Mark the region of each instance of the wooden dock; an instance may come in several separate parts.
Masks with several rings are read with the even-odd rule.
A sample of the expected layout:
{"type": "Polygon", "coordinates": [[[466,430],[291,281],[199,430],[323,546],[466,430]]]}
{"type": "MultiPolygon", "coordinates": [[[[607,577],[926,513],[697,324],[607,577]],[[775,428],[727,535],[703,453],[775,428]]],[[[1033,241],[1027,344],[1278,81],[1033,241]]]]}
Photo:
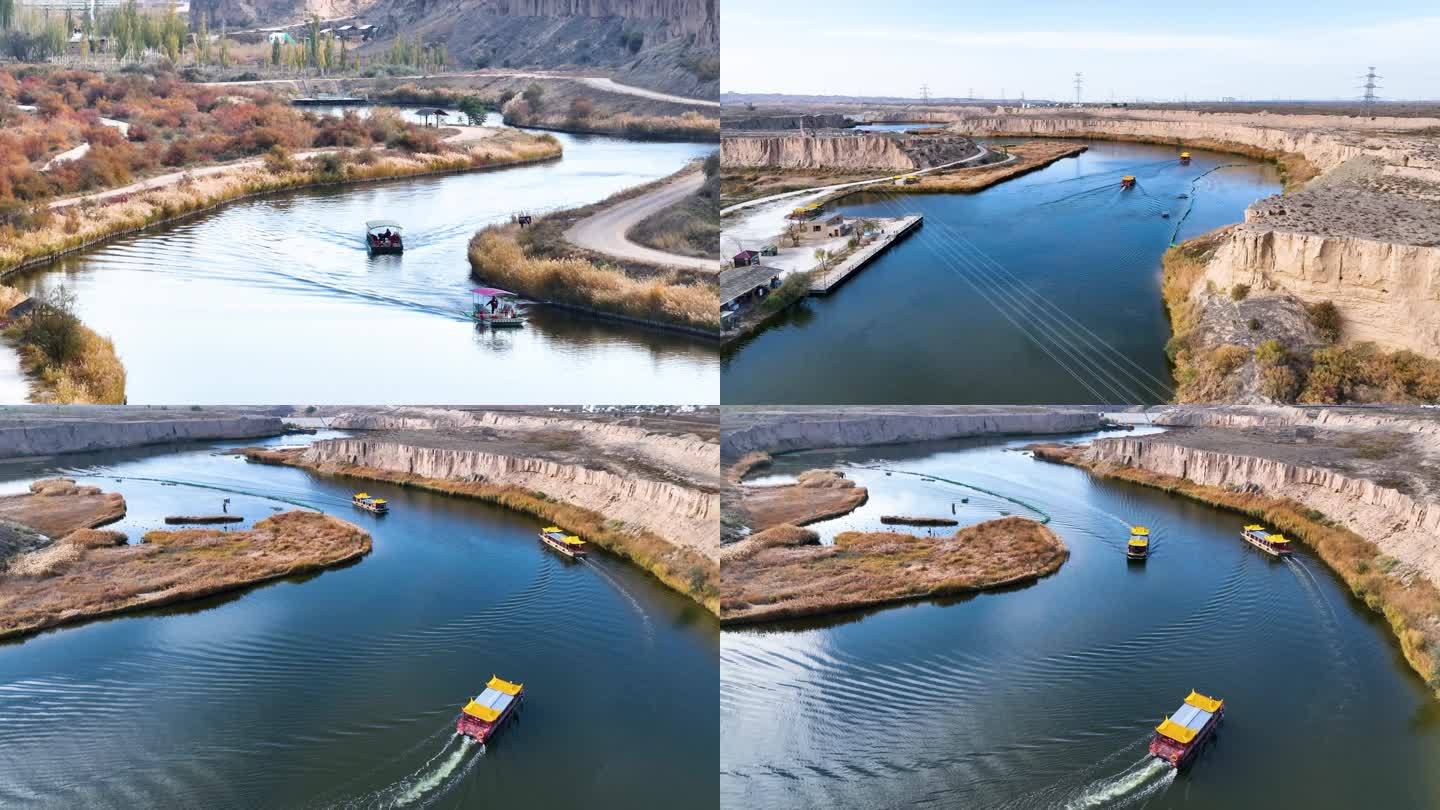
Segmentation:
{"type": "Polygon", "coordinates": [[[810,295],[827,295],[895,242],[919,228],[923,221],[923,216],[918,214],[902,217],[878,239],[844,259],[841,263],[822,272],[817,272],[809,291],[810,295]]]}

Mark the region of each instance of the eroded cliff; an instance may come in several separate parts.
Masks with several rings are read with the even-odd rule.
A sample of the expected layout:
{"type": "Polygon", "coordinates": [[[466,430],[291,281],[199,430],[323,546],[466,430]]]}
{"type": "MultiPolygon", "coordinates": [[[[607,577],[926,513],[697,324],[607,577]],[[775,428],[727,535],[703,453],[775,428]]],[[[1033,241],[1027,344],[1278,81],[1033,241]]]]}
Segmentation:
{"type": "Polygon", "coordinates": [[[810,169],[870,169],[900,172],[929,168],[973,156],[978,150],[970,139],[954,136],[917,136],[888,132],[856,132],[823,131],[800,134],[725,133],[721,140],[721,164],[727,167],[762,167],[797,170],[810,169]]]}

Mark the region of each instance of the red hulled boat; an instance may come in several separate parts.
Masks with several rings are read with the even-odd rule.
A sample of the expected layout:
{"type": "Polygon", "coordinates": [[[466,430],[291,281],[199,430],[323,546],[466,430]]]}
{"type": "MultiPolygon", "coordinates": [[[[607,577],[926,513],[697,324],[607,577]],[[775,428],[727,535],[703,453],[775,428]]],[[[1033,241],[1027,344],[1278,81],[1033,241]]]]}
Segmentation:
{"type": "Polygon", "coordinates": [[[1223,700],[1212,698],[1192,690],[1178,710],[1157,726],[1149,747],[1151,754],[1178,769],[1189,765],[1207,741],[1213,738],[1216,729],[1223,718],[1224,704],[1223,700]]]}
{"type": "Polygon", "coordinates": [[[493,675],[484,690],[464,706],[457,722],[457,732],[483,744],[517,711],[524,695],[523,684],[510,682],[493,675]]]}

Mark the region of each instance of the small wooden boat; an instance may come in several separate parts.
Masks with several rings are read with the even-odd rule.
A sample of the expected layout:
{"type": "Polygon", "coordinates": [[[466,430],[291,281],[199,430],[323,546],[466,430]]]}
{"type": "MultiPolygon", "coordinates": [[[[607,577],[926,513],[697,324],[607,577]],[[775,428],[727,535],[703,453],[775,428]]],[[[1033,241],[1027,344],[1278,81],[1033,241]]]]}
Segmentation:
{"type": "Polygon", "coordinates": [[[352,497],[352,505],[375,514],[388,514],[388,502],[384,499],[371,497],[368,493],[355,493],[352,497]]]}
{"type": "Polygon", "coordinates": [[[1180,152],[1179,159],[1181,164],[1189,164],[1191,160],[1191,155],[1188,151],[1180,152]]]}
{"type": "Polygon", "coordinates": [[[575,558],[586,556],[588,552],[586,543],[577,536],[566,534],[560,527],[550,526],[541,530],[538,537],[543,544],[568,557],[575,558]]]}
{"type": "Polygon", "coordinates": [[[1258,525],[1246,525],[1242,531],[1242,538],[1252,545],[1270,555],[1277,557],[1283,557],[1294,553],[1289,540],[1281,534],[1268,532],[1258,525]]]}
{"type": "Polygon", "coordinates": [[[457,732],[483,744],[516,712],[524,696],[523,684],[510,682],[493,675],[484,690],[464,706],[457,720],[457,732]]]}
{"type": "Polygon", "coordinates": [[[1223,718],[1224,700],[1209,697],[1192,690],[1176,713],[1164,719],[1156,729],[1149,746],[1150,754],[1178,769],[1190,764],[1206,742],[1213,738],[1216,729],[1223,718]]]}
{"type": "Polygon", "coordinates": [[[403,254],[403,228],[396,221],[379,219],[366,221],[366,242],[370,255],[403,254]]]}
{"type": "Polygon", "coordinates": [[[1134,187],[1136,183],[1136,177],[1131,175],[1127,175],[1121,178],[1121,189],[1130,189],[1134,187]]]}
{"type": "Polygon", "coordinates": [[[1147,559],[1150,549],[1148,528],[1143,526],[1134,526],[1127,544],[1126,556],[1129,561],[1143,561],[1147,559]]]}
{"type": "Polygon", "coordinates": [[[518,328],[525,326],[526,318],[520,306],[518,294],[495,288],[483,287],[472,290],[472,307],[471,316],[478,324],[494,328],[518,328]]]}

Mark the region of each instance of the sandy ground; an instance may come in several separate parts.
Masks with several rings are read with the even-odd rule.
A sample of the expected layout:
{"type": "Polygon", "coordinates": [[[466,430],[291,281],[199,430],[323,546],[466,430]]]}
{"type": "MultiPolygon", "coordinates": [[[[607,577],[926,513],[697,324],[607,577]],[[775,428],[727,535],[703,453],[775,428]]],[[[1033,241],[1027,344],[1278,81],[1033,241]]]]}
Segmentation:
{"type": "Polygon", "coordinates": [[[628,199],[603,209],[572,225],[564,234],[565,240],[580,247],[621,259],[662,266],[683,267],[715,274],[719,271],[718,258],[698,258],[664,252],[630,241],[628,232],[646,218],[698,192],[704,181],[703,173],[697,170],[685,174],[642,195],[628,199]]]}
{"type": "MultiPolygon", "coordinates": [[[[769,486],[738,485],[738,515],[753,532],[760,532],[782,524],[803,525],[847,514],[865,503],[869,492],[843,476],[840,472],[828,470],[810,470],[799,476],[799,483],[769,486]]],[[[721,501],[729,506],[730,498],[721,501]]]]}

